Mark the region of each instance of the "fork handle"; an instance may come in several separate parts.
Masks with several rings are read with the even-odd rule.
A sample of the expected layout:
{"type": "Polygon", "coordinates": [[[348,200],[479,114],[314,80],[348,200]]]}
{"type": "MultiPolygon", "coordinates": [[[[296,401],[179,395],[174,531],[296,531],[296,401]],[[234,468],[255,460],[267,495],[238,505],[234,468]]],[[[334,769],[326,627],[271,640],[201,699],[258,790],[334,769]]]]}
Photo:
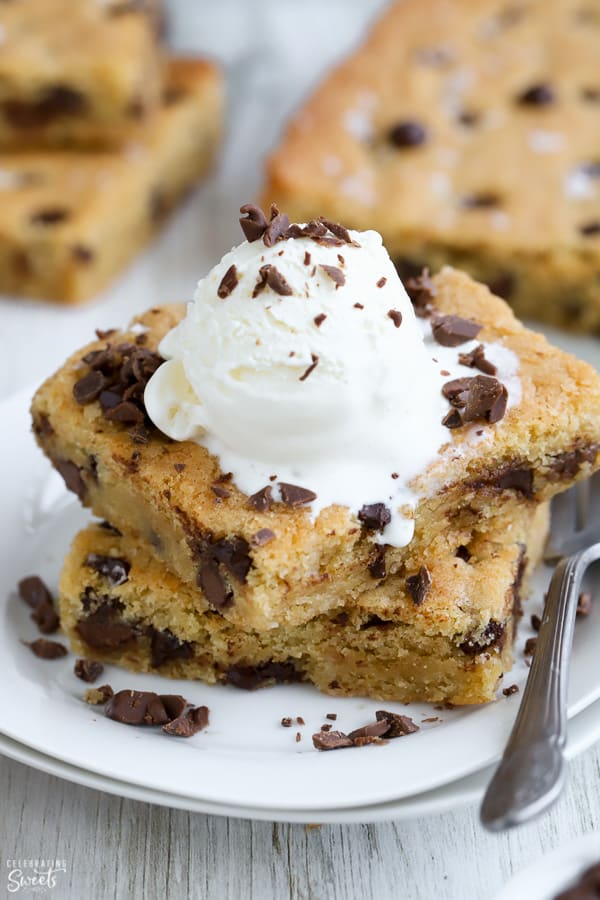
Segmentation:
{"type": "Polygon", "coordinates": [[[558,798],[564,782],[564,748],[566,741],[566,703],[569,663],[577,604],[582,578],[588,566],[600,557],[600,542],[558,562],[551,581],[532,664],[520,707],[502,759],[486,791],[480,813],[482,824],[491,831],[500,831],[522,823],[541,813],[558,798]]]}

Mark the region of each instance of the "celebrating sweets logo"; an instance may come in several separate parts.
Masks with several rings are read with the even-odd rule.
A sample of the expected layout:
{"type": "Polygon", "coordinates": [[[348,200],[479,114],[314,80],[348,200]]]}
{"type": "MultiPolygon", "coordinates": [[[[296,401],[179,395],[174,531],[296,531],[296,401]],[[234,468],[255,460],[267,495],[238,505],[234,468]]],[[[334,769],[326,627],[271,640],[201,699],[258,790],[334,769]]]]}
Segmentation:
{"type": "Polygon", "coordinates": [[[37,893],[43,893],[53,890],[59,882],[59,876],[67,871],[65,860],[51,859],[32,859],[5,860],[8,871],[7,884],[7,892],[15,894],[24,889],[37,893]]]}

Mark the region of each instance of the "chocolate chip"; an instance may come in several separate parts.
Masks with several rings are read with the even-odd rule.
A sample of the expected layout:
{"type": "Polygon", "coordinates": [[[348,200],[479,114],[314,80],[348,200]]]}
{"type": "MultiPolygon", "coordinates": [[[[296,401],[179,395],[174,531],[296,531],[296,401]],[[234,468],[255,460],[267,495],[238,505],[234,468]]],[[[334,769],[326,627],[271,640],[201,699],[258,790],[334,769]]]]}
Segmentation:
{"type": "Polygon", "coordinates": [[[561,478],[573,478],[578,474],[583,465],[588,464],[595,464],[596,459],[600,446],[595,444],[577,447],[570,451],[555,455],[552,459],[552,471],[561,478]]]}
{"type": "Polygon", "coordinates": [[[93,249],[81,244],[76,244],[72,246],[71,251],[72,257],[78,262],[85,264],[91,263],[94,259],[95,255],[93,249]]]}
{"type": "Polygon", "coordinates": [[[281,721],[281,725],[284,727],[291,727],[293,723],[293,721],[291,717],[283,717],[281,721]]]}
{"type": "Polygon", "coordinates": [[[327,732],[331,731],[332,727],[332,725],[328,723],[326,723],[321,725],[320,730],[322,732],[327,732]]]}
{"type": "Polygon", "coordinates": [[[387,278],[383,276],[375,283],[378,288],[382,288],[387,282],[387,278]]]}
{"type": "Polygon", "coordinates": [[[313,745],[317,750],[324,751],[340,749],[353,746],[353,742],[345,733],[338,731],[331,731],[327,732],[321,731],[312,735],[312,739],[313,745]]]}
{"type": "Polygon", "coordinates": [[[259,547],[264,546],[275,538],[275,533],[271,529],[265,528],[261,529],[252,536],[251,541],[252,546],[259,547]]]}
{"type": "Polygon", "coordinates": [[[380,580],[385,578],[387,573],[386,560],[386,545],[377,545],[372,551],[368,561],[367,567],[370,575],[372,578],[380,580]]]}
{"type": "Polygon", "coordinates": [[[382,503],[374,503],[363,506],[358,513],[358,518],[367,529],[381,531],[391,522],[391,513],[388,507],[382,503]]]}
{"type": "Polygon", "coordinates": [[[240,212],[245,218],[240,218],[239,222],[247,241],[252,242],[260,239],[263,235],[267,227],[267,220],[265,215],[261,208],[253,204],[245,204],[240,208],[240,212]]]}
{"type": "Polygon", "coordinates": [[[459,411],[456,409],[452,409],[446,414],[442,420],[442,425],[451,429],[457,428],[463,425],[462,420],[459,411]]]}
{"type": "Polygon", "coordinates": [[[530,466],[514,464],[508,466],[489,481],[496,487],[501,490],[513,489],[530,498],[533,497],[534,473],[530,466]]]}
{"type": "Polygon", "coordinates": [[[325,716],[325,718],[332,721],[336,721],[337,719],[337,714],[333,713],[327,713],[325,716]]]}
{"type": "Polygon", "coordinates": [[[596,236],[600,234],[600,220],[593,220],[580,226],[579,230],[582,235],[587,237],[596,236]]]}
{"type": "Polygon", "coordinates": [[[348,738],[354,742],[357,738],[372,737],[382,737],[390,728],[390,723],[383,717],[364,726],[354,730],[348,734],[348,738]]]}
{"type": "Polygon", "coordinates": [[[236,287],[239,281],[236,264],[232,264],[227,270],[220,283],[217,290],[217,294],[219,298],[224,299],[228,297],[236,287]]]}
{"type": "Polygon", "coordinates": [[[88,106],[86,98],[81,92],[67,85],[57,84],[46,89],[38,99],[32,101],[14,100],[5,100],[2,105],[3,113],[13,127],[24,130],[44,127],[56,119],[83,115],[86,111],[88,106]]]}
{"type": "Polygon", "coordinates": [[[290,683],[302,681],[302,674],[292,662],[276,662],[272,661],[255,666],[232,666],[225,672],[224,679],[225,683],[230,684],[242,689],[251,691],[272,682],[279,683],[290,683]]]}
{"type": "Polygon", "coordinates": [[[476,337],[482,326],[471,320],[454,315],[444,315],[436,314],[432,319],[431,327],[434,339],[441,345],[447,347],[456,347],[476,337]]]}
{"type": "Polygon", "coordinates": [[[105,409],[105,416],[108,420],[125,424],[140,424],[144,422],[144,413],[133,402],[125,401],[117,404],[111,408],[105,409]]]}
{"type": "Polygon", "coordinates": [[[189,642],[180,640],[170,630],[158,630],[151,626],[148,629],[150,635],[151,657],[151,667],[156,668],[161,666],[166,662],[178,659],[190,659],[194,656],[192,647],[189,642]]]}
{"type": "Polygon", "coordinates": [[[416,121],[403,121],[393,126],[388,133],[388,140],[395,146],[399,148],[406,148],[419,146],[426,142],[428,136],[426,128],[420,123],[416,121]]]}
{"type": "Polygon", "coordinates": [[[315,317],[313,321],[316,326],[316,327],[320,327],[327,317],[327,315],[323,313],[321,313],[315,317]]]}
{"type": "Polygon", "coordinates": [[[110,685],[106,684],[99,687],[86,690],[83,698],[85,702],[91,705],[104,705],[110,698],[114,696],[114,691],[110,685]]]}
{"type": "Polygon", "coordinates": [[[246,582],[247,575],[251,566],[251,558],[249,554],[249,544],[242,536],[233,536],[213,542],[207,550],[207,551],[217,562],[223,564],[234,578],[242,584],[246,582]]]}
{"type": "Polygon", "coordinates": [[[40,638],[30,643],[24,642],[38,658],[48,660],[52,660],[64,657],[68,654],[67,648],[63,645],[57,642],[43,638],[40,638]]]}
{"type": "Polygon", "coordinates": [[[387,722],[389,728],[385,735],[386,739],[394,739],[414,733],[420,730],[419,728],[410,717],[383,710],[378,710],[375,715],[378,721],[382,720],[387,722]]]}
{"type": "Polygon", "coordinates": [[[66,221],[70,216],[69,210],[63,207],[48,207],[34,212],[30,217],[31,224],[47,226],[58,224],[66,221]]]}
{"type": "Polygon", "coordinates": [[[464,545],[459,545],[455,553],[456,557],[461,559],[468,563],[471,558],[471,553],[468,548],[464,545]]]}
{"type": "Polygon", "coordinates": [[[114,587],[123,584],[128,581],[128,576],[130,568],[129,562],[123,558],[109,556],[97,554],[89,554],[86,558],[84,564],[95,571],[102,577],[107,579],[114,587]]]}
{"type": "Polygon", "coordinates": [[[317,495],[312,491],[308,489],[287,483],[279,482],[280,493],[282,502],[289,507],[296,508],[311,502],[316,499],[317,495]]]}
{"type": "Polygon", "coordinates": [[[387,315],[393,322],[395,327],[399,328],[402,322],[402,314],[399,310],[392,309],[388,311],[387,315]]]}
{"type": "Polygon", "coordinates": [[[322,264],[320,266],[335,284],[335,289],[337,289],[345,284],[346,280],[344,272],[339,267],[322,264]]]}
{"type": "Polygon", "coordinates": [[[105,667],[99,662],[85,658],[78,658],[74,665],[74,672],[75,676],[87,683],[94,683],[103,672],[105,667]]]}
{"type": "Polygon", "coordinates": [[[98,370],[93,370],[76,382],[73,387],[73,395],[76,401],[81,405],[85,405],[97,399],[108,383],[108,379],[98,370]]]}
{"type": "Polygon", "coordinates": [[[220,611],[232,605],[233,601],[233,591],[229,588],[220,572],[217,561],[209,558],[203,561],[198,571],[197,582],[198,586],[202,589],[206,596],[207,602],[215,609],[220,611]]]}
{"type": "Polygon", "coordinates": [[[117,618],[117,610],[108,602],[103,602],[94,612],[77,623],[76,630],[81,637],[89,646],[102,651],[119,651],[132,644],[137,640],[137,631],[136,627],[117,618]]]}
{"type": "Polygon", "coordinates": [[[248,502],[253,508],[259,512],[265,512],[269,510],[273,504],[272,489],[271,485],[266,486],[248,498],[248,502]]]}
{"type": "Polygon", "coordinates": [[[79,467],[69,460],[55,459],[53,462],[55,467],[62,477],[67,488],[76,494],[80,500],[84,500],[86,493],[86,485],[81,475],[79,467]]]}
{"type": "Polygon", "coordinates": [[[512,684],[502,690],[503,695],[507,697],[515,694],[519,692],[519,688],[516,684],[512,684]]]}
{"type": "Polygon", "coordinates": [[[130,725],[164,725],[170,720],[161,699],[156,693],[130,690],[121,690],[111,697],[105,709],[106,716],[120,723],[130,725]]]}
{"type": "Polygon", "coordinates": [[[413,601],[416,606],[420,606],[424,601],[430,589],[432,581],[430,572],[424,564],[417,574],[408,577],[405,582],[407,590],[411,596],[413,601]]]}
{"type": "Polygon", "coordinates": [[[289,227],[290,223],[287,214],[280,213],[276,205],[272,203],[271,210],[271,215],[270,220],[262,236],[263,242],[267,247],[272,247],[280,237],[282,237],[289,227]]]}
{"type": "Polygon", "coordinates": [[[579,594],[576,612],[576,615],[582,617],[588,616],[592,610],[592,593],[588,591],[584,591],[579,594]]]}
{"type": "Polygon", "coordinates": [[[552,87],[546,83],[540,83],[531,86],[520,93],[517,97],[517,102],[522,105],[527,105],[542,106],[554,103],[555,99],[555,93],[552,87]]]}
{"type": "Polygon", "coordinates": [[[174,719],[162,727],[163,732],[169,735],[187,738],[194,735],[206,727],[209,723],[209,712],[208,707],[204,706],[190,708],[186,713],[174,719]]]}
{"type": "Polygon", "coordinates": [[[524,652],[526,656],[534,656],[537,644],[537,637],[533,637],[527,639],[525,643],[524,652]]]}
{"type": "Polygon", "coordinates": [[[219,500],[227,499],[231,496],[230,491],[225,488],[221,485],[217,484],[212,484],[211,487],[212,492],[214,493],[219,500]]]}
{"type": "Polygon", "coordinates": [[[464,196],[461,201],[461,204],[464,209],[484,209],[497,207],[500,203],[500,197],[494,192],[485,191],[464,196]]]}
{"type": "Polygon", "coordinates": [[[484,346],[480,344],[470,352],[466,353],[459,353],[458,358],[460,364],[472,368],[476,368],[485,374],[493,376],[497,374],[497,367],[492,363],[486,359],[484,346]]]}
{"type": "Polygon", "coordinates": [[[54,434],[54,429],[47,414],[41,413],[35,417],[33,427],[35,434],[39,436],[49,437],[54,434]]]}
{"type": "Polygon", "coordinates": [[[312,362],[310,364],[299,378],[299,381],[304,382],[316,368],[319,362],[319,357],[311,352],[311,356],[312,362]]]}
{"type": "Polygon", "coordinates": [[[19,581],[18,586],[19,597],[29,606],[34,610],[39,604],[46,603],[53,604],[53,599],[49,590],[41,578],[37,576],[27,576],[19,581]]]}

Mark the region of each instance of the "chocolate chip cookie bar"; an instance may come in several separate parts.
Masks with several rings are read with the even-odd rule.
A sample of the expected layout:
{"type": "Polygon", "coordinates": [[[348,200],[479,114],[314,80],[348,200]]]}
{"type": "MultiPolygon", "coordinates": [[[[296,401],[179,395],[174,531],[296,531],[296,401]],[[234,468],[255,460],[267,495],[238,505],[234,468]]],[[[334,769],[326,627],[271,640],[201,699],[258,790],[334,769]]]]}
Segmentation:
{"type": "Polygon", "coordinates": [[[63,567],[60,585],[60,619],[76,653],[139,671],[157,671],[166,676],[225,683],[248,689],[283,681],[308,681],[330,695],[352,695],[405,702],[424,701],[469,704],[493,700],[500,678],[511,667],[513,639],[525,585],[523,580],[540,556],[547,525],[547,508],[524,503],[515,507],[510,516],[499,516],[486,534],[457,530],[435,541],[428,558],[430,585],[427,595],[420,603],[398,574],[370,589],[349,604],[297,626],[289,625],[263,632],[238,628],[210,607],[191,586],[178,579],[145,548],[107,526],[93,525],[77,534],[63,567]]]}
{"type": "Polygon", "coordinates": [[[158,109],[163,91],[163,59],[157,32],[163,19],[160,4],[155,0],[136,2],[129,0],[21,0],[16,3],[3,3],[0,15],[0,147],[20,150],[26,147],[105,146],[114,144],[123,128],[144,121],[158,109]]]}
{"type": "Polygon", "coordinates": [[[518,315],[589,333],[600,333],[600,140],[599,13],[596,5],[565,0],[507,3],[502,0],[407,0],[392,5],[360,48],[330,74],[292,120],[268,164],[263,205],[275,201],[299,222],[323,214],[356,229],[377,228],[404,278],[428,265],[434,270],[447,263],[465,270],[510,302],[518,315]]]}
{"type": "Polygon", "coordinates": [[[222,83],[219,71],[208,62],[176,58],[169,64],[168,91],[161,110],[150,122],[139,127],[135,140],[128,141],[119,151],[79,153],[64,151],[5,154],[0,157],[0,292],[68,303],[79,303],[99,292],[156,232],[179,200],[207,170],[213,159],[221,131],[222,111],[222,83]]]}
{"type": "MultiPolygon", "coordinates": [[[[420,499],[414,513],[414,536],[407,546],[395,547],[376,541],[389,513],[384,504],[365,504],[358,517],[339,504],[326,507],[314,519],[306,507],[310,486],[280,485],[277,503],[274,482],[252,496],[245,495],[204,446],[192,441],[172,441],[151,425],[144,404],[145,385],[163,362],[156,349],[162,337],[184,317],[183,306],[159,307],[140,317],[128,331],[99,334],[99,339],[78,352],[37,391],[32,408],[34,431],[39,444],[83,504],[146,547],[194,591],[199,604],[207,603],[237,626],[259,630],[297,625],[399,577],[420,604],[430,588],[428,548],[451,532],[491,529],[497,516],[528,501],[542,502],[600,466],[600,378],[589,366],[550,346],[544,338],[521,325],[504,302],[464,274],[448,267],[432,279],[425,275],[409,283],[409,290],[424,327],[436,337],[433,346],[453,346],[465,377],[447,382],[447,370],[440,371],[440,389],[446,400],[447,441],[436,460],[413,484],[420,499]],[[507,409],[504,388],[491,373],[496,369],[476,347],[468,354],[460,351],[473,328],[481,341],[499,344],[517,358],[521,400],[507,409]]],[[[456,554],[460,541],[446,552],[456,554]]]]}

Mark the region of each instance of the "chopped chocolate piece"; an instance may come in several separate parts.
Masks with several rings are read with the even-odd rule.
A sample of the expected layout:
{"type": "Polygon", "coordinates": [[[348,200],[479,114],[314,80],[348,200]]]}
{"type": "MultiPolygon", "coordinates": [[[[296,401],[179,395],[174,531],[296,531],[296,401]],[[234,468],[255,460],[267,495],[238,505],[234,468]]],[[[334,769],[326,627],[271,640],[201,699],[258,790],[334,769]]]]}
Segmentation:
{"type": "Polygon", "coordinates": [[[387,278],[383,276],[375,283],[378,288],[382,288],[387,282],[387,278]]]}
{"type": "Polygon", "coordinates": [[[525,643],[524,652],[526,656],[533,656],[535,652],[537,644],[537,637],[533,637],[527,639],[525,643]]]}
{"type": "Polygon", "coordinates": [[[497,367],[487,359],[486,360],[484,346],[480,344],[470,352],[466,353],[459,353],[458,359],[460,364],[472,368],[476,368],[485,374],[492,376],[497,375],[497,367]]]}
{"type": "Polygon", "coordinates": [[[302,736],[300,732],[297,732],[295,736],[295,739],[296,743],[300,742],[302,738],[302,736]]]}
{"type": "Polygon", "coordinates": [[[597,444],[579,447],[567,452],[556,455],[553,458],[552,470],[560,477],[574,477],[579,471],[582,466],[587,463],[594,464],[599,448],[597,444]]]}
{"type": "Polygon", "coordinates": [[[284,234],[290,226],[289,218],[286,214],[280,213],[276,205],[272,203],[270,220],[262,236],[263,242],[267,247],[272,247],[284,234]]]}
{"type": "Polygon", "coordinates": [[[59,224],[69,219],[70,213],[68,209],[61,207],[51,207],[39,210],[31,215],[30,220],[31,224],[41,225],[45,226],[59,224]]]}
{"type": "Polygon", "coordinates": [[[387,574],[386,559],[386,545],[377,545],[373,550],[370,555],[367,567],[372,578],[380,580],[385,578],[387,574]]]}
{"type": "Polygon", "coordinates": [[[220,485],[216,484],[212,484],[211,487],[212,492],[216,495],[217,498],[221,499],[226,499],[231,496],[230,491],[220,485]]]}
{"type": "Polygon", "coordinates": [[[471,375],[463,378],[457,378],[445,383],[442,388],[442,395],[452,404],[458,407],[465,405],[466,399],[472,379],[471,375]]]}
{"type": "Polygon", "coordinates": [[[120,723],[130,725],[164,725],[170,720],[160,698],[156,693],[130,690],[121,690],[111,697],[105,709],[106,716],[120,723]]]}
{"type": "Polygon", "coordinates": [[[442,425],[451,429],[459,427],[463,424],[460,414],[457,409],[451,409],[442,420],[442,425]]]}
{"type": "Polygon", "coordinates": [[[239,688],[252,691],[270,682],[281,683],[291,683],[302,681],[302,674],[292,662],[268,662],[257,666],[235,666],[230,668],[225,672],[224,681],[239,688]]]}
{"type": "Polygon", "coordinates": [[[150,635],[151,655],[151,667],[158,668],[166,662],[176,659],[190,659],[194,656],[192,647],[189,642],[181,640],[168,630],[158,630],[151,626],[148,629],[150,635]]]}
{"type": "Polygon", "coordinates": [[[321,725],[320,730],[322,732],[327,732],[331,731],[332,727],[333,726],[329,723],[325,723],[321,725]]]}
{"type": "Polygon", "coordinates": [[[232,264],[227,270],[220,283],[217,290],[217,296],[222,299],[224,299],[228,297],[236,287],[239,281],[236,264],[232,264]]]}
{"type": "Polygon", "coordinates": [[[428,268],[424,268],[420,274],[406,279],[404,285],[415,310],[415,314],[419,317],[423,318],[430,314],[431,310],[431,302],[437,294],[437,290],[433,282],[429,276],[429,272],[428,268]]]}
{"type": "Polygon", "coordinates": [[[402,313],[399,311],[394,309],[390,309],[386,315],[393,321],[395,327],[399,328],[402,322],[402,313]]]}
{"type": "Polygon", "coordinates": [[[232,536],[234,537],[224,538],[213,543],[209,551],[214,559],[219,563],[223,563],[231,575],[233,575],[241,584],[245,583],[248,572],[251,566],[251,558],[249,554],[250,547],[247,541],[241,536],[232,536]]]}
{"type": "Polygon", "coordinates": [[[275,538],[275,534],[272,530],[267,528],[261,529],[253,535],[250,542],[252,546],[259,547],[263,546],[267,544],[275,538]]]}
{"type": "Polygon", "coordinates": [[[305,721],[301,716],[297,716],[299,717],[296,717],[296,723],[299,725],[303,726],[305,725],[305,721]]]}
{"type": "Polygon", "coordinates": [[[527,105],[542,106],[552,104],[555,100],[555,94],[553,88],[549,85],[545,83],[542,83],[531,86],[518,95],[517,102],[522,105],[527,105]]]}
{"type": "Polygon", "coordinates": [[[461,413],[461,417],[464,424],[481,419],[485,419],[491,424],[498,422],[505,415],[508,395],[505,387],[495,377],[480,375],[471,379],[464,408],[461,413]]]}
{"type": "Polygon", "coordinates": [[[106,651],[120,650],[136,641],[138,633],[136,627],[117,618],[118,609],[108,601],[104,601],[87,617],[78,621],[76,628],[81,638],[90,646],[96,649],[106,651]]]}
{"type": "Polygon", "coordinates": [[[382,503],[374,503],[363,506],[358,513],[358,518],[368,530],[382,531],[391,521],[391,513],[388,507],[382,503]]]}
{"type": "Polygon", "coordinates": [[[584,591],[579,594],[576,612],[576,615],[582,617],[588,616],[592,610],[592,593],[588,591],[584,591]]]}
{"type": "Polygon", "coordinates": [[[390,129],[388,133],[388,140],[395,146],[399,148],[406,148],[419,146],[426,142],[428,136],[426,128],[418,122],[414,121],[405,121],[397,124],[390,129]]]}
{"type": "Polygon", "coordinates": [[[320,266],[334,283],[337,289],[345,284],[346,280],[344,272],[339,267],[322,264],[320,266]]]}
{"type": "Polygon", "coordinates": [[[35,608],[31,614],[31,618],[37,625],[39,630],[44,634],[48,634],[56,632],[60,625],[60,620],[56,610],[52,602],[46,601],[41,601],[35,608]]]}
{"type": "Polygon", "coordinates": [[[269,510],[273,504],[272,489],[271,485],[268,485],[249,497],[248,501],[253,508],[260,512],[265,512],[269,510]]]}
{"type": "Polygon", "coordinates": [[[507,466],[504,470],[494,477],[491,483],[501,490],[513,489],[523,494],[527,497],[533,497],[534,472],[530,467],[525,465],[514,464],[507,466]]]}
{"type": "Polygon", "coordinates": [[[265,215],[261,208],[254,204],[245,204],[240,208],[240,212],[245,218],[240,218],[239,222],[247,241],[252,242],[260,239],[263,235],[267,227],[267,220],[265,215]]]}
{"type": "Polygon", "coordinates": [[[446,315],[436,314],[432,319],[432,333],[435,340],[444,347],[455,347],[475,338],[481,329],[481,325],[471,320],[455,315],[446,315]]]}
{"type": "Polygon", "coordinates": [[[427,567],[423,564],[417,574],[408,577],[405,582],[407,590],[410,594],[415,605],[420,606],[425,599],[430,589],[432,581],[430,573],[427,567]]]}
{"type": "Polygon", "coordinates": [[[380,737],[386,734],[386,732],[390,730],[390,724],[387,719],[382,717],[364,726],[354,730],[347,735],[354,742],[357,738],[370,737],[380,737]]]}
{"type": "Polygon", "coordinates": [[[471,554],[468,548],[464,545],[460,545],[455,552],[455,556],[461,559],[468,563],[471,558],[471,554]]]}
{"type": "Polygon", "coordinates": [[[53,603],[53,599],[49,590],[41,578],[37,576],[27,576],[19,581],[18,586],[18,591],[21,599],[34,609],[41,603],[53,603]]]}
{"type": "Polygon", "coordinates": [[[319,362],[319,357],[312,353],[311,352],[311,356],[312,362],[311,363],[304,372],[298,379],[302,382],[307,379],[317,366],[319,362]]]}
{"type": "Polygon", "coordinates": [[[473,636],[469,635],[459,646],[462,652],[469,655],[476,655],[490,650],[494,645],[500,647],[505,637],[505,628],[504,624],[494,620],[490,620],[479,639],[475,640],[473,636]]]}
{"type": "Polygon", "coordinates": [[[579,231],[584,236],[595,236],[600,234],[600,220],[593,220],[580,226],[579,231]]]}
{"type": "Polygon", "coordinates": [[[176,472],[180,473],[184,471],[186,467],[186,464],[182,463],[175,463],[173,466],[176,472]]]}
{"type": "Polygon", "coordinates": [[[75,661],[74,668],[74,674],[84,682],[91,683],[95,682],[99,676],[104,672],[104,666],[99,662],[85,658],[80,658],[75,661]]]}
{"type": "Polygon", "coordinates": [[[327,317],[327,315],[323,313],[321,313],[315,317],[313,321],[317,327],[320,327],[327,317]]]}
{"type": "Polygon", "coordinates": [[[123,584],[128,581],[128,574],[130,569],[130,565],[128,561],[122,558],[95,554],[89,554],[85,561],[85,565],[95,571],[101,576],[107,579],[114,587],[123,584]]]}
{"type": "Polygon", "coordinates": [[[325,716],[325,718],[332,721],[336,721],[337,719],[337,714],[333,713],[327,713],[325,716]]]}
{"type": "Polygon", "coordinates": [[[114,696],[114,691],[110,685],[106,684],[99,687],[86,690],[83,698],[85,702],[91,705],[102,705],[107,702],[110,698],[114,696]]]}
{"type": "Polygon", "coordinates": [[[354,308],[361,309],[361,310],[364,309],[364,305],[358,302],[354,304],[354,308]]]}
{"type": "Polygon", "coordinates": [[[73,387],[73,395],[76,401],[81,405],[85,405],[96,400],[107,385],[109,381],[100,370],[93,370],[85,376],[77,381],[73,387]]]}
{"type": "Polygon", "coordinates": [[[287,728],[292,726],[292,721],[293,721],[291,717],[286,717],[282,718],[281,723],[282,726],[287,728]]]}
{"type": "Polygon", "coordinates": [[[419,731],[419,727],[410,717],[383,710],[379,710],[375,712],[376,720],[382,720],[386,721],[389,727],[385,734],[386,740],[393,739],[408,735],[419,731]]]}
{"type": "Polygon", "coordinates": [[[209,712],[208,707],[204,706],[190,708],[186,713],[177,717],[162,727],[163,732],[169,735],[187,738],[193,736],[204,728],[209,724],[209,712]]]}
{"type": "Polygon", "coordinates": [[[502,692],[504,696],[510,696],[515,694],[519,692],[519,688],[517,684],[513,684],[505,688],[504,688],[502,692]]]}
{"type": "Polygon", "coordinates": [[[166,713],[169,719],[172,720],[180,717],[188,706],[188,702],[182,695],[159,694],[159,698],[162,703],[166,713]]]}
{"type": "Polygon", "coordinates": [[[318,750],[324,751],[344,748],[353,746],[353,742],[345,733],[338,731],[333,731],[325,732],[321,731],[312,735],[313,746],[318,750]]]}
{"type": "Polygon", "coordinates": [[[80,500],[84,499],[86,492],[86,486],[81,475],[79,467],[74,463],[68,460],[56,459],[53,462],[55,467],[64,480],[66,487],[78,496],[80,500]]]}
{"type": "Polygon", "coordinates": [[[541,625],[542,619],[536,614],[531,614],[531,625],[533,629],[537,632],[539,632],[541,625]]]}
{"type": "Polygon", "coordinates": [[[298,486],[283,482],[279,482],[280,493],[282,502],[289,507],[296,508],[311,502],[316,499],[317,495],[311,490],[298,486]]]}
{"type": "Polygon", "coordinates": [[[39,658],[47,660],[54,660],[66,656],[68,652],[67,648],[61,643],[43,638],[40,638],[32,642],[23,642],[39,658]]]}

